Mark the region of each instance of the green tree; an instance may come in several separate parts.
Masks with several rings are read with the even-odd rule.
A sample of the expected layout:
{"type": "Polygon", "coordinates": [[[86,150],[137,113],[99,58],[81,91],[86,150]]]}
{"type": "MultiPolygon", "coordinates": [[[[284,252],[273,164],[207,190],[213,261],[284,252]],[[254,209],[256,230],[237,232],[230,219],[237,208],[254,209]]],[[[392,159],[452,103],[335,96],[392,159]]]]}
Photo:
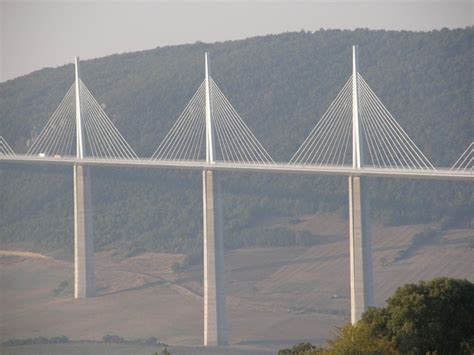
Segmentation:
{"type": "Polygon", "coordinates": [[[182,269],[182,265],[178,262],[174,262],[171,267],[172,272],[177,275],[177,278],[179,281],[180,277],[180,273],[182,269]]]}
{"type": "Polygon", "coordinates": [[[361,354],[382,355],[399,354],[393,343],[386,339],[381,337],[375,336],[371,333],[369,327],[365,324],[358,324],[355,326],[348,324],[339,329],[335,338],[328,342],[330,346],[321,353],[324,354],[361,354]]]}
{"type": "Polygon", "coordinates": [[[307,342],[303,342],[293,346],[292,348],[288,348],[279,350],[278,355],[301,355],[314,354],[321,349],[307,342]]]}
{"type": "Polygon", "coordinates": [[[348,324],[338,329],[334,339],[330,340],[326,348],[319,348],[307,343],[299,344],[290,349],[281,349],[279,355],[353,354],[410,354],[414,355],[437,354],[472,354],[474,349],[474,284],[466,280],[447,278],[438,278],[427,282],[422,281],[417,284],[408,284],[397,289],[393,296],[387,300],[387,308],[371,308],[362,314],[362,319],[355,325],[348,324]]]}
{"type": "Polygon", "coordinates": [[[151,355],[171,355],[171,354],[168,349],[166,345],[165,348],[160,354],[157,352],[155,352],[151,355]]]}
{"type": "Polygon", "coordinates": [[[470,353],[474,346],[474,284],[466,280],[447,278],[439,278],[426,282],[422,281],[417,284],[408,284],[397,289],[394,295],[388,299],[386,308],[371,308],[362,315],[361,326],[367,327],[372,336],[381,337],[394,343],[399,350],[403,353],[425,354],[429,352],[436,352],[440,354],[451,354],[470,353]]]}
{"type": "Polygon", "coordinates": [[[350,324],[346,325],[338,329],[335,335],[334,339],[330,340],[327,347],[321,347],[313,345],[309,343],[301,343],[296,345],[291,348],[283,349],[278,352],[278,355],[337,355],[342,354],[359,355],[384,355],[399,354],[393,343],[381,337],[376,337],[372,335],[369,328],[364,324],[354,326],[350,324]]]}

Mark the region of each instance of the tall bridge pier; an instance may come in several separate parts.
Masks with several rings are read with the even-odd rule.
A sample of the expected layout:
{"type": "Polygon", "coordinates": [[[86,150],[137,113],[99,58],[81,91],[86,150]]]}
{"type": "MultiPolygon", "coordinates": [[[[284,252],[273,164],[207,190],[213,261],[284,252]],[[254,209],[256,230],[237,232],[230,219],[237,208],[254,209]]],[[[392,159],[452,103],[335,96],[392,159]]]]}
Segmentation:
{"type": "MultiPolygon", "coordinates": [[[[73,166],[74,184],[74,288],[74,298],[85,298],[95,296],[95,283],[94,260],[91,198],[90,181],[90,168],[77,164],[73,166]]],[[[75,92],[76,114],[76,157],[81,160],[84,156],[83,131],[81,112],[81,98],[79,68],[79,58],[75,57],[75,92]]]]}
{"type": "MultiPolygon", "coordinates": [[[[351,323],[354,324],[360,319],[362,314],[367,308],[373,304],[372,260],[369,217],[366,184],[365,178],[358,176],[348,176],[349,203],[349,228],[350,250],[350,278],[351,300],[351,323]]],[[[363,163],[363,155],[362,132],[359,120],[358,70],[358,50],[357,46],[353,46],[353,65],[352,88],[352,152],[353,168],[360,169],[363,163]]]]}
{"type": "Polygon", "coordinates": [[[91,204],[90,177],[90,168],[79,165],[73,166],[74,180],[74,266],[75,270],[74,279],[74,298],[85,298],[95,296],[94,250],[93,249],[93,238],[91,204]]]}
{"type": "Polygon", "coordinates": [[[203,198],[204,256],[204,345],[213,346],[227,344],[226,299],[224,280],[224,258],[223,239],[222,216],[221,187],[218,173],[209,170],[203,172],[203,198]]]}
{"type": "MultiPolygon", "coordinates": [[[[218,172],[210,170],[203,170],[203,233],[204,239],[203,243],[204,269],[204,346],[211,346],[226,345],[228,341],[226,311],[226,301],[224,273],[224,253],[223,240],[221,186],[218,172]]],[[[205,53],[205,114],[206,162],[212,164],[215,160],[214,129],[213,125],[209,74],[209,64],[208,53],[205,53]]]]}
{"type": "Polygon", "coordinates": [[[373,305],[372,265],[372,259],[371,249],[369,216],[365,178],[354,176],[348,178],[349,182],[349,226],[350,248],[350,277],[351,299],[351,323],[354,324],[360,319],[362,314],[369,306],[373,305]]]}

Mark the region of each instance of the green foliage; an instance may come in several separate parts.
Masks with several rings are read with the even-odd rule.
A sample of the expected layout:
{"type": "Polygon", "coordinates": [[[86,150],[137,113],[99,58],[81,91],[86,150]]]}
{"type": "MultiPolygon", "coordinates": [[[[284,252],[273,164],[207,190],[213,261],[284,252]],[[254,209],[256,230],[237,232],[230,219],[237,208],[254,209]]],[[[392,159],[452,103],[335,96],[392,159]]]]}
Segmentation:
{"type": "Polygon", "coordinates": [[[122,337],[117,335],[111,335],[107,334],[109,335],[105,335],[102,337],[102,341],[105,343],[124,343],[125,341],[126,340],[122,337]]]}
{"type": "Polygon", "coordinates": [[[17,339],[10,339],[3,342],[2,341],[2,346],[17,346],[21,345],[44,344],[58,344],[69,343],[69,338],[63,335],[64,336],[60,336],[49,338],[49,339],[45,337],[40,336],[35,338],[17,339]]]}
{"type": "Polygon", "coordinates": [[[172,272],[175,273],[179,273],[183,268],[181,264],[182,263],[176,262],[174,262],[171,267],[172,272]]]}
{"type": "Polygon", "coordinates": [[[126,344],[143,345],[154,345],[167,346],[166,344],[161,342],[155,337],[151,337],[144,339],[134,339],[128,340],[118,335],[112,335],[108,334],[102,337],[102,341],[105,343],[126,344]]]}
{"type": "Polygon", "coordinates": [[[158,353],[159,352],[154,352],[153,355],[157,355],[161,354],[162,355],[171,355],[171,353],[168,349],[166,345],[164,349],[164,350],[158,354],[158,353]]]}
{"type": "Polygon", "coordinates": [[[393,344],[387,340],[380,337],[375,337],[370,333],[369,328],[365,325],[352,326],[351,324],[346,324],[344,327],[338,328],[334,338],[328,342],[328,346],[324,347],[315,346],[309,343],[301,343],[296,345],[291,348],[283,349],[278,352],[278,355],[337,355],[341,354],[356,355],[394,355],[398,353],[393,344]]]}
{"type": "Polygon", "coordinates": [[[409,354],[414,355],[437,354],[471,354],[474,349],[474,284],[466,280],[447,278],[438,278],[427,282],[422,281],[418,284],[408,284],[397,289],[393,296],[387,300],[387,308],[370,308],[362,314],[362,319],[355,325],[348,324],[338,329],[333,339],[329,341],[327,346],[322,348],[316,347],[308,343],[297,344],[293,348],[280,350],[278,354],[283,355],[352,354],[356,355],[369,354],[409,354]]]}
{"type": "Polygon", "coordinates": [[[160,342],[158,340],[156,337],[149,337],[151,338],[147,338],[144,343],[147,345],[155,345],[160,342]]]}
{"type": "Polygon", "coordinates": [[[361,326],[367,327],[374,337],[381,337],[394,343],[399,350],[403,353],[411,352],[415,354],[424,354],[428,352],[436,352],[440,354],[467,354],[474,349],[474,284],[466,280],[461,280],[446,278],[439,278],[428,282],[422,281],[418,284],[408,284],[398,289],[392,297],[387,300],[387,307],[379,309],[373,308],[364,313],[361,322],[361,326]]]}
{"type": "MultiPolygon", "coordinates": [[[[474,29],[466,29],[427,32],[357,31],[324,30],[315,32],[288,33],[213,44],[199,43],[117,55],[82,62],[82,78],[124,136],[141,157],[149,157],[167,133],[203,78],[203,52],[212,52],[213,77],[249,126],[276,161],[288,161],[312,129],[351,73],[351,45],[357,43],[361,49],[360,65],[363,76],[413,140],[436,166],[450,166],[472,141],[472,45],[474,29]]],[[[150,250],[191,253],[201,250],[202,228],[201,173],[166,170],[135,170],[94,167],[92,171],[95,246],[97,250],[119,247],[131,256],[150,250]]],[[[269,174],[225,173],[223,177],[225,246],[229,248],[276,245],[307,245],[313,242],[312,236],[298,235],[289,228],[275,229],[260,222],[276,217],[298,218],[305,214],[330,211],[347,215],[347,180],[343,178],[269,174]]],[[[2,164],[0,168],[0,243],[22,245],[36,249],[72,249],[72,176],[70,168],[2,164]]],[[[369,195],[374,220],[385,224],[416,223],[443,220],[447,226],[469,223],[472,207],[472,184],[384,179],[368,179],[369,195]]],[[[0,84],[0,132],[19,154],[26,150],[26,142],[43,127],[73,81],[73,67],[67,65],[54,69],[44,69],[23,77],[0,84]]]]}
{"type": "Polygon", "coordinates": [[[318,243],[318,238],[310,233],[309,231],[294,231],[287,228],[278,227],[272,228],[259,227],[255,228],[243,228],[239,231],[235,231],[234,233],[227,233],[232,235],[233,234],[238,237],[229,242],[226,244],[233,248],[257,246],[266,247],[274,246],[278,247],[299,245],[302,246],[310,246],[318,243]]]}
{"type": "Polygon", "coordinates": [[[306,355],[315,354],[318,350],[319,348],[307,342],[303,342],[295,345],[291,348],[282,349],[278,351],[278,355],[306,355]]]}
{"type": "Polygon", "coordinates": [[[364,324],[355,326],[348,324],[338,330],[335,339],[328,342],[329,344],[328,348],[323,351],[322,354],[349,354],[360,355],[364,354],[379,355],[383,355],[398,354],[398,352],[392,343],[385,339],[380,337],[374,337],[370,332],[368,327],[364,324]]]}
{"type": "Polygon", "coordinates": [[[63,292],[67,287],[69,284],[69,282],[65,280],[64,279],[53,291],[54,295],[57,296],[63,292]]]}

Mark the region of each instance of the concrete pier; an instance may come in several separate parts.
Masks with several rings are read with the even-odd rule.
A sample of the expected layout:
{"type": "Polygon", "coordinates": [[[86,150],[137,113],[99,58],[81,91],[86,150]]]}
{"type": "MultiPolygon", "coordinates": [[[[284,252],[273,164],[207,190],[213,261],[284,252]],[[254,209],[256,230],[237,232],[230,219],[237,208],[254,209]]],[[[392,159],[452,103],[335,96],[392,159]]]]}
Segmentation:
{"type": "Polygon", "coordinates": [[[369,306],[373,305],[372,262],[371,243],[368,204],[365,184],[365,180],[360,177],[349,177],[349,222],[350,244],[350,276],[351,298],[351,323],[354,324],[360,319],[362,314],[369,306]]]}
{"type": "Polygon", "coordinates": [[[218,173],[208,170],[203,172],[203,208],[204,240],[203,244],[204,250],[204,346],[210,346],[225,345],[228,343],[226,311],[226,298],[224,280],[224,257],[222,215],[221,186],[218,173]]]}
{"type": "Polygon", "coordinates": [[[73,170],[74,178],[74,251],[75,263],[74,298],[81,298],[91,297],[95,295],[94,251],[93,246],[92,212],[91,207],[90,172],[89,168],[79,165],[75,165],[73,170]]]}

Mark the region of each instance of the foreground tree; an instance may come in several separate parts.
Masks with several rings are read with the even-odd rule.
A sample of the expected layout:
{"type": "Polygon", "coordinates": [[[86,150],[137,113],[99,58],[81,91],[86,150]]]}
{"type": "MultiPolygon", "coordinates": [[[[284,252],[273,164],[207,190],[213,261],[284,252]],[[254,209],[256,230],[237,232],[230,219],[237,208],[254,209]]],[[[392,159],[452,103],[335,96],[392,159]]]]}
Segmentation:
{"type": "Polygon", "coordinates": [[[339,329],[334,339],[328,342],[329,346],[314,354],[361,354],[384,355],[399,354],[393,343],[384,338],[372,335],[368,327],[364,324],[358,324],[355,326],[348,324],[347,325],[339,329]]]}
{"type": "Polygon", "coordinates": [[[439,278],[426,282],[422,281],[417,284],[408,284],[397,289],[393,296],[387,300],[387,308],[371,308],[362,315],[362,319],[354,326],[349,324],[339,329],[334,339],[328,342],[328,346],[324,348],[319,348],[307,343],[297,345],[290,349],[284,349],[278,354],[285,355],[349,354],[411,354],[416,355],[435,354],[439,355],[450,354],[471,354],[474,350],[474,284],[466,280],[446,278],[439,278]]]}
{"type": "Polygon", "coordinates": [[[318,353],[321,349],[307,342],[303,342],[293,346],[292,348],[287,348],[279,350],[278,355],[297,355],[314,354],[318,353]]]}
{"type": "Polygon", "coordinates": [[[363,325],[352,326],[350,323],[338,329],[334,339],[328,342],[328,346],[323,348],[315,346],[309,343],[301,343],[296,345],[291,348],[283,349],[278,352],[278,355],[328,355],[349,354],[360,355],[358,354],[371,355],[395,355],[399,353],[391,342],[382,338],[372,336],[367,326],[363,325]]]}
{"type": "Polygon", "coordinates": [[[368,327],[372,336],[381,337],[390,341],[403,353],[412,352],[416,354],[425,354],[429,352],[436,352],[440,354],[451,354],[470,353],[474,348],[474,284],[468,281],[448,278],[439,278],[426,282],[422,281],[418,284],[408,284],[398,289],[392,297],[388,299],[386,308],[372,308],[363,314],[361,324],[368,327]]]}

